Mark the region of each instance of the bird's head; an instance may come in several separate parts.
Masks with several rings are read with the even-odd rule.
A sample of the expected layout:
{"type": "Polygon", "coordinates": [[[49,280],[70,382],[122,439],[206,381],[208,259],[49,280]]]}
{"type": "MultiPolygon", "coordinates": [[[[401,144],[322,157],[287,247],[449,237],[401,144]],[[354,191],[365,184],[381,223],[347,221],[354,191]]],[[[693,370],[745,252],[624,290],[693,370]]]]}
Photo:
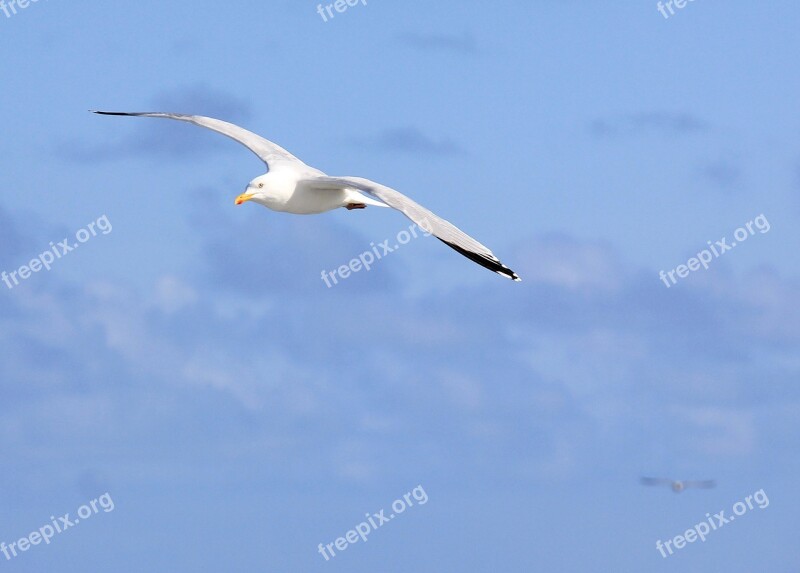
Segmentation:
{"type": "Polygon", "coordinates": [[[267,175],[265,174],[253,179],[248,185],[244,192],[235,199],[235,204],[240,205],[245,202],[263,197],[265,194],[267,189],[265,180],[267,175]]]}
{"type": "Polygon", "coordinates": [[[675,493],[679,493],[683,491],[685,489],[685,485],[683,482],[679,481],[675,481],[672,485],[672,489],[675,493]]]}

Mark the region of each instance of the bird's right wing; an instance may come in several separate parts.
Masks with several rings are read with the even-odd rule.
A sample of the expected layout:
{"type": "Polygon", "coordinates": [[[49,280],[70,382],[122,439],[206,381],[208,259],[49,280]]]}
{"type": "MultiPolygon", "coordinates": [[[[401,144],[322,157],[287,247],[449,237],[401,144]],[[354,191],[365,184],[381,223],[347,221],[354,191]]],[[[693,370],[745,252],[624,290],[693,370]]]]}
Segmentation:
{"type": "Polygon", "coordinates": [[[362,192],[401,212],[425,231],[431,234],[461,254],[480,265],[500,275],[515,281],[521,280],[515,272],[500,262],[490,249],[457,227],[401,193],[386,186],[361,177],[335,177],[319,176],[303,181],[309,188],[321,190],[331,190],[350,189],[362,192]]]}
{"type": "MultiPolygon", "coordinates": [[[[203,116],[156,112],[117,112],[93,111],[93,113],[104,115],[144,117],[164,118],[182,121],[206,128],[226,136],[245,146],[258,156],[270,170],[280,163],[297,165],[309,167],[290,153],[278,145],[256,134],[234,124],[213,118],[203,116]]],[[[307,169],[317,171],[311,168],[307,169]]]]}

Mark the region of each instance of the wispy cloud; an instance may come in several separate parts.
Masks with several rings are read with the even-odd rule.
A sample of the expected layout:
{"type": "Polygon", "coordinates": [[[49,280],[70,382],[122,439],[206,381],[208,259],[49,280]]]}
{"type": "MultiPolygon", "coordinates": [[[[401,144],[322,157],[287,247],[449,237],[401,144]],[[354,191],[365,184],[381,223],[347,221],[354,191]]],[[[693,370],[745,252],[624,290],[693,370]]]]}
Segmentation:
{"type": "Polygon", "coordinates": [[[529,243],[526,250],[528,254],[524,263],[524,275],[526,279],[556,286],[570,290],[591,289],[603,291],[614,290],[621,287],[625,278],[622,265],[608,246],[597,243],[588,243],[563,235],[550,234],[536,239],[529,243]]]}
{"type": "Polygon", "coordinates": [[[735,161],[727,159],[720,159],[702,164],[696,168],[696,174],[702,179],[710,182],[722,189],[729,190],[735,189],[742,182],[743,174],[741,167],[735,161]]]}
{"type": "Polygon", "coordinates": [[[446,156],[461,155],[466,152],[457,144],[449,139],[435,139],[412,127],[398,128],[386,129],[374,136],[365,138],[357,138],[352,141],[360,146],[383,151],[432,156],[446,156]]]}
{"type": "MultiPolygon", "coordinates": [[[[282,479],[380,480],[395,468],[389,458],[413,459],[413,472],[453,472],[453,460],[483,480],[496,460],[513,479],[554,479],[612,467],[617,458],[591,437],[601,427],[614,447],[645,454],[664,427],[689,427],[664,446],[670,456],[692,448],[701,429],[701,450],[721,459],[757,457],[754,408],[787,425],[786,402],[800,402],[796,381],[800,327],[796,311],[800,285],[762,270],[749,279],[726,278],[686,284],[680,291],[663,289],[653,271],[624,262],[612,247],[567,236],[531,237],[510,256],[525,273],[526,281],[512,291],[496,280],[450,293],[433,292],[410,298],[397,296],[397,289],[366,288],[360,279],[330,291],[321,287],[318,270],[363,246],[360,239],[315,218],[270,217],[265,211],[236,224],[198,200],[192,226],[201,234],[194,267],[157,280],[142,293],[112,282],[75,288],[53,282],[5,296],[0,307],[0,389],[13,397],[0,403],[0,428],[8,438],[4,455],[60,472],[66,458],[77,476],[98,450],[124,453],[103,463],[110,478],[124,476],[131,463],[143,468],[136,476],[157,475],[160,483],[182,480],[194,460],[225,459],[225,472],[260,459],[252,468],[266,478],[280,459],[282,479]],[[769,359],[769,389],[754,406],[752,379],[765,375],[762,361],[769,359]],[[354,421],[367,418],[362,444],[348,451],[354,421]],[[56,412],[78,414],[81,423],[62,428],[56,412]],[[419,423],[433,419],[440,430],[432,434],[419,423]],[[54,458],[48,443],[71,448],[54,458]],[[709,406],[709,398],[723,395],[725,407],[709,406]],[[541,446],[521,457],[517,454],[533,441],[541,446]],[[633,423],[647,439],[629,434],[633,423]],[[728,414],[744,421],[726,426],[728,414]]],[[[3,222],[22,228],[22,219],[7,213],[3,222]]],[[[363,275],[367,281],[387,276],[383,269],[363,275]]],[[[211,467],[202,479],[219,477],[211,467]]],[[[454,264],[467,264],[452,254],[454,264]]]]}
{"type": "Polygon", "coordinates": [[[644,133],[657,133],[667,135],[682,135],[706,131],[710,129],[710,124],[688,113],[682,113],[658,111],[646,112],[626,115],[612,118],[600,118],[593,121],[589,124],[589,132],[596,137],[606,137],[636,135],[644,133]]]}

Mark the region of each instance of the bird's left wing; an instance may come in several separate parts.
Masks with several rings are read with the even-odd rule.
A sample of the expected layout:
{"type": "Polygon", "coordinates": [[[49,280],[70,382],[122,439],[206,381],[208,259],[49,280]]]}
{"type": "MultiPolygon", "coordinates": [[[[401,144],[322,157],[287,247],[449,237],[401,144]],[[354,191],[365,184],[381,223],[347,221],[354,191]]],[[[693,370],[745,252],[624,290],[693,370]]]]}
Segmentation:
{"type": "Polygon", "coordinates": [[[203,116],[156,112],[117,112],[93,111],[93,113],[104,115],[144,117],[164,118],[182,121],[206,128],[226,136],[245,146],[258,156],[271,169],[281,163],[290,163],[307,167],[303,162],[278,145],[256,134],[234,124],[217,119],[203,116]]]}
{"type": "Polygon", "coordinates": [[[447,245],[476,263],[514,281],[521,280],[514,271],[502,264],[490,249],[462,231],[454,225],[397,191],[388,187],[360,177],[314,177],[300,182],[308,188],[322,190],[336,190],[349,189],[363,192],[401,212],[427,232],[432,234],[447,245]]]}

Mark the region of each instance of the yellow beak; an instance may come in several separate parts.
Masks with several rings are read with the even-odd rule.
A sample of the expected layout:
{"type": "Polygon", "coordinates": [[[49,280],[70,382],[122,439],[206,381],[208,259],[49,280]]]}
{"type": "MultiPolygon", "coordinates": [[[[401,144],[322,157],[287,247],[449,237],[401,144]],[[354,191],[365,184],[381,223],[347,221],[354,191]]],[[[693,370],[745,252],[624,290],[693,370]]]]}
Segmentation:
{"type": "Polygon", "coordinates": [[[254,195],[246,193],[245,193],[240,195],[235,199],[235,203],[237,206],[252,199],[254,195]]]}

